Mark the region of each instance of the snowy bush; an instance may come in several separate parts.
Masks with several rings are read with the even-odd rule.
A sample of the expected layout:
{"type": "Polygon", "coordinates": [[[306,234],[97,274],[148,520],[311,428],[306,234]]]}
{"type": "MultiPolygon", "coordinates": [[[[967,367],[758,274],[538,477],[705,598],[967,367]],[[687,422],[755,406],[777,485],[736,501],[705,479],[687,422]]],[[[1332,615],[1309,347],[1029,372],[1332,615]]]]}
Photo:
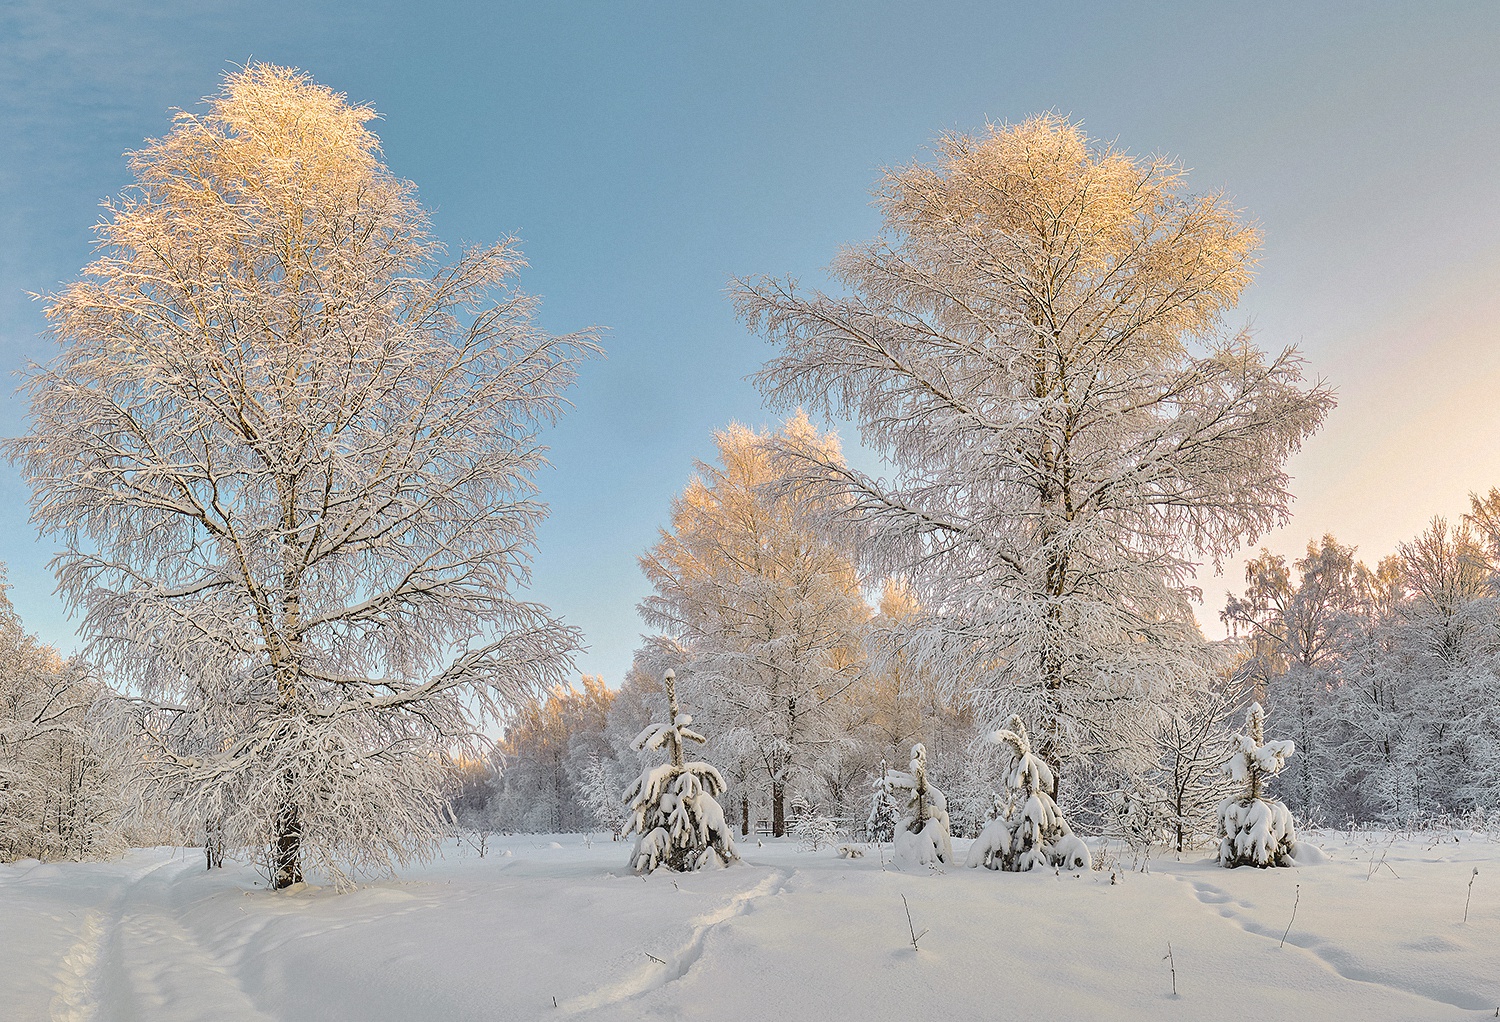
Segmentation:
{"type": "Polygon", "coordinates": [[[945,864],[953,860],[949,821],[944,794],[927,780],[926,748],[919,743],[912,746],[910,773],[890,771],[887,776],[892,787],[904,791],[904,812],[895,833],[894,863],[899,867],[945,864]]]}
{"type": "Polygon", "coordinates": [[[1131,851],[1135,866],[1139,869],[1149,859],[1153,846],[1162,839],[1172,821],[1163,811],[1165,800],[1162,792],[1155,790],[1143,781],[1137,780],[1120,792],[1111,809],[1109,833],[1121,839],[1131,851]]]}
{"type": "Polygon", "coordinates": [[[823,847],[832,845],[839,839],[838,821],[819,810],[817,806],[798,800],[794,800],[793,808],[794,814],[792,833],[799,840],[799,851],[816,851],[823,847]]]}
{"type": "Polygon", "coordinates": [[[1224,800],[1219,807],[1219,862],[1227,868],[1249,865],[1261,868],[1293,865],[1297,849],[1294,825],[1290,810],[1279,801],[1262,797],[1262,789],[1266,780],[1280,772],[1294,751],[1293,742],[1285,740],[1265,742],[1263,733],[1264,711],[1258,701],[1249,708],[1246,721],[1246,733],[1235,736],[1235,751],[1223,767],[1231,778],[1245,785],[1242,794],[1224,800]]]}
{"type": "Polygon", "coordinates": [[[665,744],[669,751],[669,762],[645,769],[624,796],[632,814],[624,832],[638,834],[631,858],[632,868],[638,873],[648,873],[663,865],[674,871],[693,871],[712,864],[727,865],[739,857],[734,849],[731,832],[716,798],[726,786],[718,770],[707,762],[683,762],[683,740],[706,742],[705,738],[689,728],[692,718],[678,709],[673,671],[667,670],[664,676],[670,723],[652,725],[643,730],[634,743],[637,750],[655,750],[665,744]]]}
{"type": "Polygon", "coordinates": [[[1084,842],[1074,835],[1050,793],[1054,783],[1052,771],[1042,759],[1033,753],[1027,732],[1019,716],[1011,716],[1008,729],[995,731],[989,738],[995,743],[1009,746],[1013,764],[1006,778],[1008,793],[1006,811],[988,824],[972,845],[967,860],[968,866],[1010,871],[1026,871],[1039,867],[1056,866],[1072,870],[1088,869],[1092,863],[1090,853],[1084,842]]]}

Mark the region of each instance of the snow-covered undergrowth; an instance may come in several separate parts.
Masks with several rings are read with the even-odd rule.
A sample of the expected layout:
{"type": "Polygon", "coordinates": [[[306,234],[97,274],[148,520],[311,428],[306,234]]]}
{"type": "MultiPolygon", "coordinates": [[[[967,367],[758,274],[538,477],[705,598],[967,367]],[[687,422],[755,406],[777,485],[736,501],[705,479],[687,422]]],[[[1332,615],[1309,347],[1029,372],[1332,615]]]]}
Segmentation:
{"type": "Polygon", "coordinates": [[[321,886],[269,894],[246,866],[205,875],[201,850],[143,850],[112,863],[0,865],[0,1019],[319,1020],[780,1019],[994,1018],[999,1004],[1007,1017],[1132,1020],[1235,1018],[1435,1020],[1493,1017],[1500,1000],[1500,841],[1464,831],[1435,835],[1303,834],[1329,856],[1321,866],[1275,870],[1222,869],[1209,854],[1154,858],[1149,873],[1015,873],[953,868],[894,871],[888,848],[850,861],[830,849],[799,853],[795,840],[743,844],[741,864],[704,873],[631,875],[628,844],[571,835],[495,838],[485,858],[450,844],[442,861],[341,895],[321,886]],[[913,952],[901,895],[923,937],[913,952]],[[1173,998],[1165,948],[1172,944],[1179,995],[1173,998]],[[1466,888],[1477,867],[1472,904],[1463,923],[1466,888]]]}

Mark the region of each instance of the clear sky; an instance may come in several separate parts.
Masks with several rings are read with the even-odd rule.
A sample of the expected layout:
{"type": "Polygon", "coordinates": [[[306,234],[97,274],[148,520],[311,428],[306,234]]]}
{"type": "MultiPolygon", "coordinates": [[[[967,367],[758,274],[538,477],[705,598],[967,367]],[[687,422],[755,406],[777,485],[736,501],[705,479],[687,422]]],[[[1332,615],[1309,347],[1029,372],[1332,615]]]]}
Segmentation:
{"type": "MultiPolygon", "coordinates": [[[[868,193],[882,168],[917,159],[936,134],[1055,109],[1130,150],[1172,153],[1191,168],[1194,188],[1227,190],[1265,229],[1261,273],[1238,310],[1268,348],[1297,343],[1340,394],[1340,408],[1292,464],[1298,501],[1291,527],[1262,541],[1292,555],[1311,537],[1331,530],[1373,563],[1439,513],[1458,516],[1470,491],[1500,485],[1500,3],[1137,4],[381,3],[339,4],[11,0],[0,6],[0,372],[48,357],[40,306],[24,297],[72,278],[88,259],[98,202],[129,183],[123,152],[169,129],[170,112],[214,91],[228,66],[254,59],[296,66],[384,115],[377,127],[392,171],[416,182],[443,239],[455,244],[517,234],[531,263],[521,285],[544,298],[542,324],[555,331],[604,324],[610,357],[586,368],[570,416],[550,434],[554,467],[540,481],[553,515],[541,532],[533,592],[588,636],[580,667],[618,684],[642,629],[633,608],[646,590],[635,561],[667,519],[669,502],[728,421],[772,422],[746,378],[770,352],[737,323],[723,291],[731,275],[788,272],[814,284],[839,245],[868,239],[879,227],[868,193]]],[[[46,566],[54,546],[30,529],[18,473],[0,464],[0,560],[9,563],[12,597],[28,627],[67,650],[76,642],[46,566]]],[[[1202,575],[1207,626],[1239,580],[1239,563],[1202,575]]],[[[0,389],[0,435],[24,430],[24,401],[0,389]]]]}

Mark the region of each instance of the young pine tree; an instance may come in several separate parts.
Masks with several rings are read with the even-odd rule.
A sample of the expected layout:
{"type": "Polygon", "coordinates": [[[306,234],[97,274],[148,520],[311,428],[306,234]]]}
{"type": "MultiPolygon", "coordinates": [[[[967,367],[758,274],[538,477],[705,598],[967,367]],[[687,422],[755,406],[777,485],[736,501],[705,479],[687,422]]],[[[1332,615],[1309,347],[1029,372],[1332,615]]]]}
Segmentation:
{"type": "Polygon", "coordinates": [[[896,788],[884,760],[882,760],[880,774],[873,780],[869,815],[866,826],[868,839],[873,842],[882,843],[893,841],[900,810],[896,800],[896,788]]]}
{"type": "Polygon", "coordinates": [[[1008,746],[1012,757],[1012,766],[1006,780],[1008,795],[1006,811],[987,825],[970,849],[966,865],[1008,871],[1026,871],[1040,867],[1056,866],[1072,870],[1089,869],[1092,858],[1085,844],[1073,834],[1060,809],[1050,794],[1055,787],[1050,768],[1044,760],[1033,752],[1028,734],[1019,716],[1011,716],[1008,728],[996,731],[989,737],[994,743],[1008,746]]]}
{"type": "Polygon", "coordinates": [[[715,767],[705,762],[683,762],[683,741],[703,742],[707,740],[689,727],[693,718],[679,710],[675,689],[675,672],[669,669],[664,674],[669,723],[652,725],[642,731],[634,743],[637,750],[655,750],[666,744],[670,756],[667,763],[645,769],[624,796],[632,814],[624,834],[638,834],[631,858],[632,868],[638,873],[648,873],[663,865],[676,872],[694,871],[711,864],[727,865],[738,858],[733,845],[731,830],[715,797],[725,790],[725,782],[715,767]]]}
{"type": "Polygon", "coordinates": [[[1265,782],[1280,772],[1294,751],[1294,744],[1289,740],[1265,741],[1263,731],[1264,711],[1259,703],[1253,703],[1247,714],[1245,733],[1235,737],[1235,752],[1223,767],[1233,780],[1244,783],[1243,793],[1223,801],[1219,806],[1220,863],[1227,868],[1249,865],[1261,868],[1293,865],[1297,845],[1292,814],[1282,802],[1263,797],[1265,782]]]}
{"type": "Polygon", "coordinates": [[[927,775],[927,760],[925,747],[919,743],[912,746],[909,774],[891,770],[888,776],[890,783],[905,792],[903,816],[896,828],[894,861],[899,867],[946,864],[953,861],[949,818],[944,793],[931,783],[927,775]]]}

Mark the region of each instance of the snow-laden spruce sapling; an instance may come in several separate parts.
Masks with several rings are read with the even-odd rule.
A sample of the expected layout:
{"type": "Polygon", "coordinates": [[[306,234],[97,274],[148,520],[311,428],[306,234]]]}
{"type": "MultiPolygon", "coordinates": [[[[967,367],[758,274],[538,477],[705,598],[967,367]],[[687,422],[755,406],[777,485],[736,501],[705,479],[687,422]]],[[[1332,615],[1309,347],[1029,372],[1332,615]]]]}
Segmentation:
{"type": "Polygon", "coordinates": [[[1033,752],[1028,734],[1019,716],[1011,716],[1007,728],[995,731],[988,738],[996,744],[1008,747],[1012,762],[1006,781],[1008,795],[1005,811],[989,822],[970,848],[967,866],[1017,872],[1052,866],[1073,870],[1085,870],[1091,867],[1091,855],[1083,841],[1073,834],[1060,809],[1050,794],[1054,784],[1052,772],[1044,760],[1033,752]]]}
{"type": "Polygon", "coordinates": [[[946,864],[953,862],[950,828],[945,795],[928,780],[926,770],[926,751],[922,743],[913,744],[909,772],[889,771],[887,777],[893,789],[903,792],[903,814],[895,829],[893,862],[898,867],[946,864]]]}
{"type": "Polygon", "coordinates": [[[1219,807],[1219,863],[1229,869],[1246,864],[1260,868],[1294,865],[1297,844],[1292,813],[1283,803],[1263,796],[1266,781],[1281,771],[1287,758],[1294,754],[1294,743],[1289,740],[1266,741],[1264,737],[1264,710],[1257,701],[1247,711],[1245,732],[1234,737],[1234,752],[1223,767],[1233,780],[1245,784],[1242,792],[1223,801],[1219,807]]]}
{"type": "Polygon", "coordinates": [[[882,759],[880,774],[872,781],[871,807],[866,823],[868,840],[875,843],[887,843],[893,841],[900,812],[895,789],[886,762],[882,759]]]}
{"type": "Polygon", "coordinates": [[[716,799],[725,789],[725,783],[717,768],[703,761],[684,762],[683,741],[706,742],[705,738],[690,728],[692,717],[680,711],[675,690],[675,672],[669,669],[663,674],[670,722],[650,725],[634,740],[636,750],[654,750],[667,745],[669,762],[645,769],[624,796],[632,814],[624,833],[638,834],[631,859],[632,868],[642,875],[663,866],[678,872],[693,871],[712,864],[726,865],[737,859],[730,828],[716,799]]]}

